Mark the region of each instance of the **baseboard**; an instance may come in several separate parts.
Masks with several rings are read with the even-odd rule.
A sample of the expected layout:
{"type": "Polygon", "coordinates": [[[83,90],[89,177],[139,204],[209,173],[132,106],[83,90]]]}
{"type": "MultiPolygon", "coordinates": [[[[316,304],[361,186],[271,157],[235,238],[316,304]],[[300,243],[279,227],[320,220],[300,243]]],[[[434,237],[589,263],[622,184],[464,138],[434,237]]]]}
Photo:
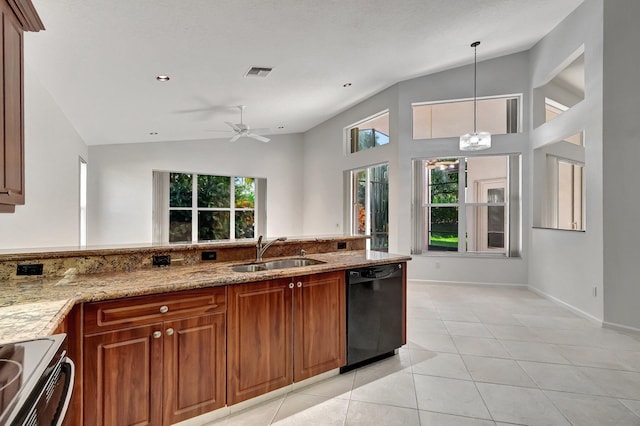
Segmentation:
{"type": "Polygon", "coordinates": [[[603,324],[604,327],[623,332],[632,333],[635,335],[640,335],[640,328],[637,328],[623,325],[615,323],[604,321],[603,324]]]}
{"type": "Polygon", "coordinates": [[[527,284],[510,283],[481,282],[450,281],[436,280],[429,280],[408,278],[408,281],[412,282],[428,284],[438,284],[455,285],[468,286],[491,287],[528,288],[527,284]]]}
{"type": "Polygon", "coordinates": [[[564,307],[572,312],[589,320],[602,327],[604,323],[603,320],[596,317],[570,304],[547,293],[537,288],[528,285],[529,290],[564,307]]]}

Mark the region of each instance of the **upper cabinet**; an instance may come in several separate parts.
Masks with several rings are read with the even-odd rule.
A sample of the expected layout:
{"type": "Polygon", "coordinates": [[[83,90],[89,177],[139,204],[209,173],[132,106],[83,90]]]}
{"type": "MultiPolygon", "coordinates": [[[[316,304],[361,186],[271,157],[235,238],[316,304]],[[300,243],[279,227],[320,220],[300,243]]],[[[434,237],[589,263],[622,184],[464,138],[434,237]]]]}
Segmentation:
{"type": "Polygon", "coordinates": [[[33,5],[30,0],[0,0],[0,15],[2,53],[0,57],[0,91],[2,98],[0,105],[0,213],[15,212],[15,206],[25,202],[24,189],[24,112],[23,102],[24,98],[23,83],[23,35],[25,31],[39,31],[45,29],[33,5]]]}

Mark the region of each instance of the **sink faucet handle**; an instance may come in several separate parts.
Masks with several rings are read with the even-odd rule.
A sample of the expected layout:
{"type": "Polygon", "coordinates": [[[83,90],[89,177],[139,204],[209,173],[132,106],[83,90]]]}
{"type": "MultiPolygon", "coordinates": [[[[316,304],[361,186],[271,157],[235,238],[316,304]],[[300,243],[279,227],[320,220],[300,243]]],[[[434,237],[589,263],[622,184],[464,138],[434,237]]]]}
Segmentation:
{"type": "Polygon", "coordinates": [[[300,255],[301,257],[305,257],[307,253],[304,249],[300,249],[300,255]]]}

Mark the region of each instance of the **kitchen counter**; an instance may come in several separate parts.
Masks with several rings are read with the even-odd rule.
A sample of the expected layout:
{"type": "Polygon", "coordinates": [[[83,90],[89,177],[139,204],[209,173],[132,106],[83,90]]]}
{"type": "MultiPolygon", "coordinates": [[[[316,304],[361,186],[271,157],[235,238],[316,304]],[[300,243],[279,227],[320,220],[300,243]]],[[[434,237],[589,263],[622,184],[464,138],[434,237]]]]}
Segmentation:
{"type": "Polygon", "coordinates": [[[249,262],[222,262],[182,266],[159,267],[129,272],[114,272],[98,274],[80,275],[67,274],[63,277],[22,280],[10,280],[0,282],[0,343],[33,338],[51,334],[75,305],[79,303],[218,286],[313,274],[393,262],[404,262],[410,260],[409,256],[370,251],[351,251],[323,253],[308,255],[308,258],[326,262],[322,264],[293,268],[254,272],[235,272],[231,268],[236,265],[249,262]]]}

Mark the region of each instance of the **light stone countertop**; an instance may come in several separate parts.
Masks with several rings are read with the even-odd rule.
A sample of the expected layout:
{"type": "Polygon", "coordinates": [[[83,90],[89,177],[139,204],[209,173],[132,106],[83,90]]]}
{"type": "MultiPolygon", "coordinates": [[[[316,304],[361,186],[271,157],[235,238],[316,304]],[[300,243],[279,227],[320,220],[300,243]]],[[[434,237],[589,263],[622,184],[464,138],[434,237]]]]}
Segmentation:
{"type": "Polygon", "coordinates": [[[79,303],[218,286],[313,274],[380,264],[410,261],[410,256],[363,250],[359,251],[336,252],[307,255],[308,258],[326,262],[322,264],[295,268],[243,273],[233,271],[231,267],[245,262],[204,263],[187,266],[174,266],[134,271],[84,275],[69,275],[64,277],[41,279],[0,281],[0,343],[29,339],[51,334],[75,305],[79,303]]]}

